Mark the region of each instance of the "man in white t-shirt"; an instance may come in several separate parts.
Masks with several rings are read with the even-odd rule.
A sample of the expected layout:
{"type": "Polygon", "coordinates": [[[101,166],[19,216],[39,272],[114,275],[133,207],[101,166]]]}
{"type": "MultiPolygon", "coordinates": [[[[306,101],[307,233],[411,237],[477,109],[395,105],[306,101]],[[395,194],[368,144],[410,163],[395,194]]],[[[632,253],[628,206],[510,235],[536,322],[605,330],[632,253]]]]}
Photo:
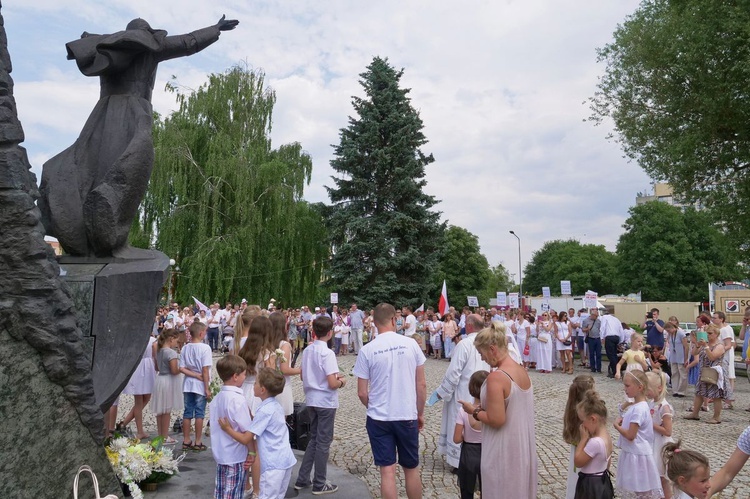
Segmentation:
{"type": "Polygon", "coordinates": [[[409,499],[422,498],[422,485],[419,470],[419,432],[424,424],[424,410],[426,399],[426,384],[424,368],[425,357],[418,343],[411,338],[396,333],[396,312],[393,305],[382,303],[374,308],[374,322],[379,332],[378,337],[363,347],[357,359],[353,372],[358,378],[358,396],[367,409],[367,421],[366,426],[376,466],[380,467],[381,483],[381,498],[394,499],[398,497],[396,483],[396,462],[402,466],[406,483],[406,492],[409,499]]]}
{"type": "Polygon", "coordinates": [[[416,333],[417,321],[415,316],[413,315],[411,307],[405,305],[402,309],[402,316],[405,316],[404,323],[404,335],[408,337],[412,337],[416,333]]]}

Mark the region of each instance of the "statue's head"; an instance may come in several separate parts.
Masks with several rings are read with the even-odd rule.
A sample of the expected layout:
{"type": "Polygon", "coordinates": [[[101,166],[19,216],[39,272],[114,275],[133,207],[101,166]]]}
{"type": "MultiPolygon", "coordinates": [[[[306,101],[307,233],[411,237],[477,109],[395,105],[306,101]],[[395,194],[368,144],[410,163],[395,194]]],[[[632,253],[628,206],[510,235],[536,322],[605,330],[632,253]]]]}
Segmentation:
{"type": "Polygon", "coordinates": [[[136,30],[140,29],[145,30],[151,32],[155,31],[151,27],[148,22],[141,18],[136,18],[128,23],[126,30],[136,30]]]}

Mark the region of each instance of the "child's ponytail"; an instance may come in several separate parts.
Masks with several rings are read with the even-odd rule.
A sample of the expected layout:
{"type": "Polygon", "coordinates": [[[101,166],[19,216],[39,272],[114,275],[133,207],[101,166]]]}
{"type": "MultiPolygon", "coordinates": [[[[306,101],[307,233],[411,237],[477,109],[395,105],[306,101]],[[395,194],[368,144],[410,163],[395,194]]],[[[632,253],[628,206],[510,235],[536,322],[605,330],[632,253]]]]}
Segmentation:
{"type": "Polygon", "coordinates": [[[683,477],[688,480],[694,475],[697,468],[702,466],[709,470],[709,461],[704,455],[696,451],[681,449],[681,441],[676,442],[669,442],[664,445],[662,452],[662,458],[669,480],[679,485],[678,478],[683,477]]]}

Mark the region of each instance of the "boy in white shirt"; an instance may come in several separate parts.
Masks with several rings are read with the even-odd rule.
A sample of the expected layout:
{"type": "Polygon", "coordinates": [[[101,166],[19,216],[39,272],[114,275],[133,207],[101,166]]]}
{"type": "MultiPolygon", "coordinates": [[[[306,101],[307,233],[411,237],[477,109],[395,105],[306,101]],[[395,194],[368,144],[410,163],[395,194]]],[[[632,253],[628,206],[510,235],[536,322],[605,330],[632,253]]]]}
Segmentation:
{"type": "Polygon", "coordinates": [[[347,383],[340,375],[335,355],[326,345],[331,336],[332,321],[324,316],[313,320],[313,333],[316,340],[303,351],[301,376],[306,399],[307,410],[311,418],[311,437],[305,452],[294,488],[300,490],[312,485],[312,495],[333,494],[339,487],[326,480],[329,451],[333,437],[335,415],[338,404],[338,391],[347,383]],[[312,483],[309,479],[314,465],[315,473],[312,483]]]}
{"type": "Polygon", "coordinates": [[[233,438],[248,448],[247,464],[251,467],[256,457],[256,437],[261,469],[260,491],[259,499],[284,499],[296,459],[292,451],[289,439],[289,434],[283,409],[275,397],[283,391],[285,381],[283,375],[274,369],[264,368],[258,372],[254,388],[254,395],[262,401],[248,430],[243,432],[235,430],[227,419],[219,418],[219,426],[233,438]]]}
{"type": "MultiPolygon", "coordinates": [[[[210,404],[210,420],[213,428],[220,428],[220,417],[233,429],[238,432],[243,433],[248,431],[252,422],[242,390],[242,385],[246,376],[247,364],[241,357],[234,355],[227,355],[219,360],[216,367],[218,374],[224,383],[220,392],[210,404]]],[[[245,465],[249,454],[246,446],[235,440],[227,432],[219,430],[214,432],[212,436],[212,453],[217,464],[215,486],[215,498],[226,499],[242,499],[247,476],[245,465]]]]}
{"type": "Polygon", "coordinates": [[[202,443],[203,424],[207,399],[210,395],[210,369],[212,365],[212,355],[210,347],[202,342],[206,335],[206,325],[195,321],[190,327],[191,342],[182,348],[179,364],[180,370],[185,376],[183,383],[184,406],[183,421],[183,450],[191,450],[204,451],[208,448],[202,443]],[[195,426],[196,434],[194,443],[190,439],[192,428],[192,419],[196,420],[195,426]]]}

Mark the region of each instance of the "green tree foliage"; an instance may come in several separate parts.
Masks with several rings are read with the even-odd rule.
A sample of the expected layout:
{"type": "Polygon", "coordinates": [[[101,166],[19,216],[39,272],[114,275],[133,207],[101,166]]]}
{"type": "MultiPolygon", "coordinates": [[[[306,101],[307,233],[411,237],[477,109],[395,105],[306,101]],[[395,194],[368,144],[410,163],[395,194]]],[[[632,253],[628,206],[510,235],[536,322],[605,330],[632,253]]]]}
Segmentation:
{"type": "Polygon", "coordinates": [[[621,235],[617,246],[618,268],[623,291],[641,292],[644,300],[704,301],[707,297],[707,287],[709,282],[735,279],[741,274],[737,264],[737,250],[716,226],[712,224],[709,215],[690,208],[685,210],[659,202],[650,202],[629,209],[630,215],[624,225],[626,232],[621,235]]]}
{"type": "Polygon", "coordinates": [[[616,257],[602,245],[582,244],[576,240],[556,240],[546,242],[543,247],[534,253],[531,260],[526,266],[524,272],[524,289],[526,293],[534,295],[542,293],[542,287],[546,286],[550,287],[551,293],[557,296],[560,292],[560,281],[565,280],[571,281],[572,293],[577,296],[591,290],[603,294],[614,293],[616,286],[615,263],[616,257]]]}
{"type": "Polygon", "coordinates": [[[511,282],[510,275],[508,271],[501,263],[496,266],[490,268],[490,276],[486,284],[483,297],[484,297],[484,301],[480,301],[480,305],[484,305],[488,304],[490,299],[495,298],[498,291],[504,291],[509,292],[518,291],[518,285],[511,282]]]}
{"type": "Polygon", "coordinates": [[[187,304],[192,294],[204,301],[246,298],[253,303],[275,298],[282,304],[298,304],[314,297],[321,279],[322,267],[328,257],[328,248],[323,236],[325,230],[320,210],[302,200],[304,186],[309,183],[312,161],[297,142],[272,149],[269,135],[275,94],[264,86],[264,74],[235,66],[224,74],[211,74],[208,83],[193,92],[183,93],[172,84],[180,109],[155,123],[154,136],[156,153],[155,167],[142,208],[142,215],[131,232],[132,240],[150,241],[157,248],[176,260],[180,268],[176,290],[177,300],[187,304]]]}
{"type": "Polygon", "coordinates": [[[725,224],[728,235],[741,243],[750,228],[750,96],[746,88],[750,79],[750,4],[731,0],[644,0],[639,7],[614,33],[614,41],[598,51],[599,59],[607,65],[592,101],[593,119],[599,121],[606,117],[613,118],[617,136],[627,156],[637,161],[653,179],[669,181],[679,196],[689,202],[698,200],[725,224]]]}
{"type": "Polygon", "coordinates": [[[376,57],[359,77],[367,97],[353,97],[353,106],[357,116],[349,118],[349,126],[340,130],[340,142],[335,148],[331,166],[340,175],[332,178],[335,186],[327,188],[332,203],[326,222],[331,239],[333,255],[326,285],[333,291],[338,292],[342,302],[354,301],[369,306],[384,301],[401,305],[435,301],[432,274],[435,270],[444,227],[439,221],[439,213],[430,210],[436,203],[435,198],[424,193],[426,166],[434,161],[432,155],[425,155],[419,148],[428,142],[422,132],[424,124],[408,98],[409,89],[399,87],[403,71],[396,71],[386,60],[376,57]]]}
{"type": "MultiPolygon", "coordinates": [[[[477,236],[463,228],[450,225],[445,232],[444,240],[437,272],[434,275],[435,287],[441,286],[444,278],[446,282],[448,294],[450,304],[460,307],[466,304],[466,296],[477,296],[481,304],[485,305],[490,297],[487,292],[488,282],[492,275],[487,259],[481,252],[477,236]]],[[[494,298],[496,290],[491,293],[494,298]]]]}

